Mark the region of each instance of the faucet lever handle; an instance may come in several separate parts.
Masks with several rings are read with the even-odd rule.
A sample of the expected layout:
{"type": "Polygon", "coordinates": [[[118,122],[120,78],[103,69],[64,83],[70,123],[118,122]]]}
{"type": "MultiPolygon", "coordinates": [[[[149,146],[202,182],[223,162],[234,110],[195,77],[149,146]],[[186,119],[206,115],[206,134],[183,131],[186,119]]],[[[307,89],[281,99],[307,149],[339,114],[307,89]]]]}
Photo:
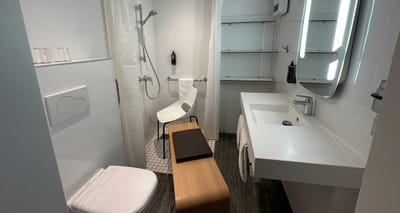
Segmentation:
{"type": "Polygon", "coordinates": [[[302,95],[296,95],[296,96],[305,98],[306,103],[307,102],[310,102],[314,99],[310,96],[302,95]]]}

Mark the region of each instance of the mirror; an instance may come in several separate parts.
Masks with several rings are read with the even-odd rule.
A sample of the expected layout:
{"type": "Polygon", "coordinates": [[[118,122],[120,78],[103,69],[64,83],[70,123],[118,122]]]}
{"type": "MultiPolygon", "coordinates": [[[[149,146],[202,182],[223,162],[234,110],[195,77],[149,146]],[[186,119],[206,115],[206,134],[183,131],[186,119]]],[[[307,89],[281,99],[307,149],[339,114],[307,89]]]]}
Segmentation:
{"type": "Polygon", "coordinates": [[[305,0],[300,35],[299,51],[297,59],[297,79],[302,86],[314,93],[320,96],[327,98],[333,96],[338,85],[344,81],[346,77],[356,23],[357,12],[359,5],[359,0],[305,0]]]}

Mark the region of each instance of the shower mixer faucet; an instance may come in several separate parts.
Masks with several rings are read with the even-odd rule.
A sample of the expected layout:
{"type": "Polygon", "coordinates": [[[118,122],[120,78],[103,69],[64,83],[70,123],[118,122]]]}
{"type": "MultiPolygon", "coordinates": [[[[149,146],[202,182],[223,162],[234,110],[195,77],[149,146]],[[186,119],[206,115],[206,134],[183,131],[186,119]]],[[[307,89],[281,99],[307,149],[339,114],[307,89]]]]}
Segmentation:
{"type": "Polygon", "coordinates": [[[152,77],[145,75],[143,77],[139,77],[139,82],[146,81],[144,82],[150,81],[152,85],[153,83],[152,77]]]}

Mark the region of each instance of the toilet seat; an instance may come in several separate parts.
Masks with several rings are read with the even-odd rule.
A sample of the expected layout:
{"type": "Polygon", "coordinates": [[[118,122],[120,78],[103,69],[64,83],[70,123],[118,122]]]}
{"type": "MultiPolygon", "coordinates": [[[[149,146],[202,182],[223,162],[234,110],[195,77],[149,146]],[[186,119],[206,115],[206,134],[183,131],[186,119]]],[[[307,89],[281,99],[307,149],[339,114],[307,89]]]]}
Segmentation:
{"type": "Polygon", "coordinates": [[[106,169],[102,169],[95,174],[85,185],[68,200],[68,207],[74,212],[101,213],[124,213],[137,212],[141,211],[148,202],[155,190],[157,183],[157,177],[152,171],[137,168],[118,166],[110,166],[106,169]]]}

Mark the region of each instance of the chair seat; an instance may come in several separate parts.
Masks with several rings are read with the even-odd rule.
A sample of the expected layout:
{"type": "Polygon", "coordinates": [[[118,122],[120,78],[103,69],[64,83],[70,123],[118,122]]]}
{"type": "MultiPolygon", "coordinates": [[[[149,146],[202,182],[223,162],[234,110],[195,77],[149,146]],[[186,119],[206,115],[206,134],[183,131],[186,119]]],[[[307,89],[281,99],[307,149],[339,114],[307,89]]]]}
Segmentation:
{"type": "Polygon", "coordinates": [[[165,160],[165,127],[168,123],[188,117],[189,117],[191,121],[192,117],[196,118],[196,122],[198,122],[198,120],[196,116],[192,115],[193,107],[194,106],[197,94],[197,89],[191,86],[192,87],[187,88],[186,92],[182,95],[180,94],[178,101],[161,110],[157,112],[157,120],[158,118],[157,127],[157,139],[159,139],[159,123],[163,123],[163,132],[162,136],[163,140],[163,157],[165,160]]]}
{"type": "Polygon", "coordinates": [[[160,123],[166,123],[174,121],[179,119],[183,117],[187,114],[187,112],[183,110],[182,106],[183,102],[178,100],[178,101],[161,110],[157,112],[157,118],[160,123]]]}

